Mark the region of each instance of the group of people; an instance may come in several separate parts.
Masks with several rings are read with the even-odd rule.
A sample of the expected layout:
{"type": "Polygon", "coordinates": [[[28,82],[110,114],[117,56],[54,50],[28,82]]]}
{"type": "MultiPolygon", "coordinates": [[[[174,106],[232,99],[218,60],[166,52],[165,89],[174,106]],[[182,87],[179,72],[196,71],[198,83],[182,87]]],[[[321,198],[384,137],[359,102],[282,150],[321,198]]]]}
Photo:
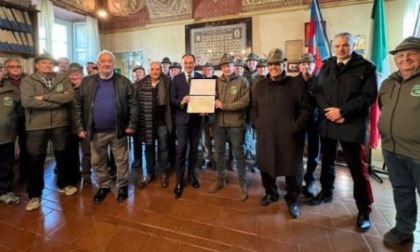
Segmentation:
{"type": "Polygon", "coordinates": [[[371,228],[370,216],[373,195],[364,158],[364,146],[368,130],[367,125],[371,105],[378,99],[382,111],[379,122],[384,157],[394,192],[394,198],[397,211],[396,226],[385,235],[384,242],[400,245],[413,239],[417,213],[415,189],[420,187],[420,141],[418,120],[420,91],[420,38],[408,37],[391,51],[398,70],[382,83],[379,92],[375,65],[353,51],[355,40],[351,33],[339,33],[332,41],[334,56],[325,60],[316,74],[314,55],[304,54],[299,61],[300,74],[296,77],[288,76],[285,69],[286,59],[282,49],[272,49],[265,60],[252,53],[248,55],[247,62],[238,62],[229,54],[223,54],[218,65],[222,72],[220,77],[214,76],[214,66],[209,63],[203,64],[201,73],[195,71],[197,58],[192,54],[184,54],[180,63],[172,62],[166,57],[161,61],[151,61],[147,72],[142,66],[134,67],[135,83],[115,72],[115,58],[112,52],[105,50],[99,53],[96,64],[89,61],[87,68],[89,75],[84,78],[82,66],[64,59],[55,60],[50,54],[44,53],[35,58],[35,73],[25,76],[19,59],[9,59],[3,64],[8,73],[1,71],[0,108],[0,201],[9,204],[17,204],[21,201],[12,191],[15,142],[17,135],[20,149],[20,179],[27,182],[27,192],[30,200],[25,209],[31,211],[40,208],[43,186],[43,171],[48,141],[52,142],[55,157],[58,190],[66,195],[74,195],[77,191],[76,185],[82,176],[82,183],[89,186],[91,167],[99,189],[92,198],[95,204],[101,203],[115,185],[118,202],[124,201],[128,196],[128,137],[132,137],[134,145],[134,167],[142,167],[143,143],[145,147],[146,175],[138,184],[142,189],[158,177],[162,188],[169,187],[168,167],[175,166],[176,180],[173,192],[175,198],[181,198],[185,186],[200,187],[196,167],[216,166],[217,179],[208,189],[208,193],[216,193],[228,184],[226,172],[226,147],[227,143],[236,167],[238,184],[238,199],[243,202],[249,197],[245,159],[254,147],[246,142],[247,132],[256,137],[256,165],[260,171],[265,194],[260,200],[260,205],[266,206],[280,199],[276,181],[277,176],[285,176],[286,190],[284,197],[292,217],[297,218],[301,212],[297,197],[302,193],[310,199],[309,204],[314,205],[332,202],[335,177],[335,163],[339,144],[354,182],[353,193],[358,211],[356,226],[361,233],[371,228]],[[188,113],[191,79],[212,78],[216,82],[214,114],[188,113]],[[317,192],[315,171],[321,151],[322,156],[320,178],[321,190],[317,192]],[[307,167],[304,175],[303,158],[305,139],[307,143],[307,167]],[[115,164],[115,182],[109,170],[110,162],[115,164]],[[203,162],[198,165],[200,140],[203,153],[203,162]],[[213,162],[211,137],[214,141],[215,164],[213,162]],[[78,157],[79,142],[82,148],[82,163],[78,157]],[[60,71],[53,72],[58,64],[60,71]]]}

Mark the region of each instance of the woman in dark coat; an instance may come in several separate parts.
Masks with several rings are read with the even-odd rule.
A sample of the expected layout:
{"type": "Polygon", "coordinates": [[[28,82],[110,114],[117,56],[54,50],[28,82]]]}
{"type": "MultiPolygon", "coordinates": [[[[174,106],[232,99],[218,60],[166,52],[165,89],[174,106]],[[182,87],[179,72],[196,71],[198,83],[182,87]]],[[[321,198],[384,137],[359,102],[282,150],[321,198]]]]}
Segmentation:
{"type": "Polygon", "coordinates": [[[299,214],[299,207],[297,203],[297,199],[301,190],[303,167],[304,130],[310,117],[311,108],[302,81],[298,78],[287,76],[284,70],[285,61],[282,50],[277,49],[273,49],[269,54],[267,61],[269,73],[268,77],[259,82],[253,95],[251,109],[251,119],[257,132],[257,166],[260,168],[262,181],[266,194],[260,201],[261,205],[265,206],[279,199],[279,194],[277,190],[276,179],[277,176],[286,176],[287,193],[285,199],[289,207],[289,211],[293,218],[297,218],[299,214]]]}

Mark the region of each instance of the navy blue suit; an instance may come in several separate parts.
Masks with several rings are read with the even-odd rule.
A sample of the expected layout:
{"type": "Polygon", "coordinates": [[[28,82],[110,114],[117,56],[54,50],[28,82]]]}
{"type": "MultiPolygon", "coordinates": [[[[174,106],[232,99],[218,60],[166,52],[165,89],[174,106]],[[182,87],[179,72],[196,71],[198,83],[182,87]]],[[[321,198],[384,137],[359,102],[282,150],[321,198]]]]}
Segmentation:
{"type": "MultiPolygon", "coordinates": [[[[178,144],[176,156],[176,163],[175,165],[177,177],[177,183],[182,182],[184,177],[186,154],[188,143],[190,145],[188,157],[188,176],[195,176],[194,171],[197,164],[198,156],[198,147],[201,135],[201,131],[202,117],[197,114],[187,114],[187,104],[181,106],[182,99],[189,94],[190,87],[184,72],[182,72],[173,78],[170,88],[170,97],[172,106],[175,108],[175,120],[177,140],[178,144]]],[[[201,74],[194,72],[193,78],[204,78],[201,74]]]]}

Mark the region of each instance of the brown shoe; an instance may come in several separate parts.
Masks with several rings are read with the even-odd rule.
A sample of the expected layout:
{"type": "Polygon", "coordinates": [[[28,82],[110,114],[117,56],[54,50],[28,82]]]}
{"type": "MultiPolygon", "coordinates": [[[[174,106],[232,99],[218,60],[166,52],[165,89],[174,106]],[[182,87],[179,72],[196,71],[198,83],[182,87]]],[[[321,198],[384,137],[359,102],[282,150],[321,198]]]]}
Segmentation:
{"type": "Polygon", "coordinates": [[[155,179],[155,175],[153,174],[147,174],[147,176],[138,184],[139,188],[143,188],[147,186],[149,184],[155,179]]]}
{"type": "Polygon", "coordinates": [[[240,201],[244,201],[248,199],[248,194],[247,187],[245,183],[240,183],[239,192],[239,199],[240,201]]]}
{"type": "Polygon", "coordinates": [[[167,188],[169,184],[169,180],[166,174],[164,174],[160,176],[160,182],[161,188],[167,188]]]}
{"type": "Polygon", "coordinates": [[[215,182],[209,187],[208,192],[211,193],[215,193],[226,186],[226,179],[222,178],[217,178],[216,182],[215,182]]]}

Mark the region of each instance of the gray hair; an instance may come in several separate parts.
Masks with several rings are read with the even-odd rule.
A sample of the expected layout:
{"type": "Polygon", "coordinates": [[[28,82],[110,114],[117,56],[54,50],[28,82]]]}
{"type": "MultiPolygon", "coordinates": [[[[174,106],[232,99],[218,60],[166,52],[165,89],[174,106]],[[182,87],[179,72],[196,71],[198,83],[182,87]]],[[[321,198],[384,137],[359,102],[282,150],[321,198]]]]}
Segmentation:
{"type": "Polygon", "coordinates": [[[162,70],[161,62],[156,60],[154,60],[150,62],[149,67],[149,73],[150,71],[152,63],[153,64],[157,64],[159,67],[161,72],[162,70]]]}
{"type": "Polygon", "coordinates": [[[344,32],[340,33],[336,35],[335,35],[334,39],[340,38],[342,37],[346,37],[348,38],[348,42],[350,45],[354,45],[355,41],[354,37],[351,33],[347,32],[344,32]]]}
{"type": "Polygon", "coordinates": [[[101,56],[105,54],[107,54],[111,56],[113,60],[114,64],[116,60],[115,61],[115,57],[114,54],[110,51],[106,50],[102,50],[98,55],[97,58],[98,63],[99,61],[101,56]]]}
{"type": "Polygon", "coordinates": [[[15,61],[19,63],[21,65],[22,65],[22,61],[18,58],[9,58],[5,60],[4,63],[4,67],[7,67],[10,62],[15,61]]]}

